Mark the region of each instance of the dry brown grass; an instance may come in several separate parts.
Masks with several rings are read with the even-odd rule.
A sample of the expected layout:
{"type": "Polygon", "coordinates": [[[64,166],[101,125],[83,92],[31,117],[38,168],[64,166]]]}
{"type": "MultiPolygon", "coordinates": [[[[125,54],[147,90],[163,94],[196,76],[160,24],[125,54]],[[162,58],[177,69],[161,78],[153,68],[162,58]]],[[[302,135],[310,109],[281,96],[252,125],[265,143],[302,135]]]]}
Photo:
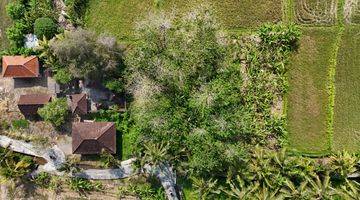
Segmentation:
{"type": "Polygon", "coordinates": [[[295,4],[295,12],[296,20],[298,23],[305,24],[333,24],[336,22],[337,6],[337,0],[297,0],[295,4]]]}

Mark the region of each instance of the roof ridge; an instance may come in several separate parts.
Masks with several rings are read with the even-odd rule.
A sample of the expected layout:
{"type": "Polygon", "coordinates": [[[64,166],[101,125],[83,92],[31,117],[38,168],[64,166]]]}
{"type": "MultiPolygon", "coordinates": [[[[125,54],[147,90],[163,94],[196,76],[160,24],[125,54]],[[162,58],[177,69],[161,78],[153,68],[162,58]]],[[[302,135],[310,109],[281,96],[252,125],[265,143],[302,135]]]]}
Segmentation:
{"type": "Polygon", "coordinates": [[[31,61],[37,58],[36,56],[27,56],[29,57],[24,57],[24,59],[29,59],[25,61],[22,65],[23,67],[27,69],[27,70],[31,72],[35,75],[36,75],[36,72],[34,72],[28,69],[25,65],[31,61]]]}
{"type": "Polygon", "coordinates": [[[100,131],[103,133],[99,135],[96,139],[98,139],[102,137],[114,124],[113,122],[103,122],[108,124],[107,125],[103,127],[98,131],[100,131]]]}

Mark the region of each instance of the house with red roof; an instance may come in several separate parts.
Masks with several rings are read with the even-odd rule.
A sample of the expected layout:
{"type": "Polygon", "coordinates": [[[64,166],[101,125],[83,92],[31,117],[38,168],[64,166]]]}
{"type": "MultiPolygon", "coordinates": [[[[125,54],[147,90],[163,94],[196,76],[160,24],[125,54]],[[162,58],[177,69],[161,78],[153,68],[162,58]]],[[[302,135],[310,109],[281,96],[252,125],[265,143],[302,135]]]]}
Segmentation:
{"type": "Polygon", "coordinates": [[[39,61],[37,57],[35,56],[30,56],[26,57],[22,56],[3,56],[2,59],[2,77],[23,78],[34,78],[39,77],[40,73],[39,72],[39,61]]]}
{"type": "Polygon", "coordinates": [[[72,124],[72,150],[73,154],[89,155],[94,154],[100,154],[104,150],[115,155],[116,151],[116,132],[115,123],[111,122],[76,122],[72,124]]]}

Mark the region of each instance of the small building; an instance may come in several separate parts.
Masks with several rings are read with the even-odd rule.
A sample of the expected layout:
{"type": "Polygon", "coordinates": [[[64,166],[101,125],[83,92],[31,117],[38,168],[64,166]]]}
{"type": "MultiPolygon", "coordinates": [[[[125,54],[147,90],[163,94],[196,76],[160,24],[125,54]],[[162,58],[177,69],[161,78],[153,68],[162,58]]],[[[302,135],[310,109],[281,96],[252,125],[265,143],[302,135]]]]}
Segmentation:
{"type": "Polygon", "coordinates": [[[112,154],[116,154],[116,130],[114,122],[77,122],[72,124],[72,150],[73,154],[91,155],[92,154],[100,154],[103,149],[108,152],[112,154]]]}
{"type": "Polygon", "coordinates": [[[18,102],[18,107],[22,114],[26,116],[37,115],[37,112],[39,108],[43,107],[43,106],[51,101],[51,95],[45,94],[28,94],[24,95],[21,95],[18,102]]]}
{"type": "Polygon", "coordinates": [[[88,104],[87,97],[85,93],[80,93],[82,94],[74,94],[69,96],[69,104],[72,114],[76,114],[81,116],[82,115],[86,115],[88,112],[88,104]]]}
{"type": "Polygon", "coordinates": [[[39,72],[39,61],[37,57],[35,56],[30,56],[26,57],[22,56],[3,56],[2,59],[2,75],[3,77],[22,78],[34,78],[39,77],[40,73],[39,72]]]}

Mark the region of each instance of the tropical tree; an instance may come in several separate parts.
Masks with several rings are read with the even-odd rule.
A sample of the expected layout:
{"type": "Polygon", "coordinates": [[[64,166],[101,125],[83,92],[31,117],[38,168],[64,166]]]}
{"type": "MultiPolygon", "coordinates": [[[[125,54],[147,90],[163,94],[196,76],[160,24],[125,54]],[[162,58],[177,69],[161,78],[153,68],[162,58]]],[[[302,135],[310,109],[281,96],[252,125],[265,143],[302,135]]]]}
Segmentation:
{"type": "Polygon", "coordinates": [[[339,194],[345,199],[360,200],[360,184],[358,182],[354,181],[352,181],[346,180],[346,184],[341,186],[341,190],[337,193],[339,194]]]}
{"type": "Polygon", "coordinates": [[[192,177],[191,180],[192,180],[192,184],[198,195],[198,198],[199,200],[214,199],[214,195],[220,193],[220,191],[218,188],[217,184],[217,180],[210,179],[208,180],[201,178],[192,177]]]}
{"type": "Polygon", "coordinates": [[[335,189],[332,186],[330,180],[329,172],[325,172],[327,173],[323,176],[325,177],[319,177],[321,176],[317,175],[313,177],[308,177],[307,180],[309,182],[311,198],[312,196],[314,199],[325,200],[329,199],[329,200],[336,195],[335,189]]]}
{"type": "Polygon", "coordinates": [[[291,180],[287,180],[285,183],[285,185],[280,191],[281,194],[284,199],[301,200],[305,200],[310,199],[310,194],[307,181],[302,182],[299,186],[296,186],[291,180]]]}

